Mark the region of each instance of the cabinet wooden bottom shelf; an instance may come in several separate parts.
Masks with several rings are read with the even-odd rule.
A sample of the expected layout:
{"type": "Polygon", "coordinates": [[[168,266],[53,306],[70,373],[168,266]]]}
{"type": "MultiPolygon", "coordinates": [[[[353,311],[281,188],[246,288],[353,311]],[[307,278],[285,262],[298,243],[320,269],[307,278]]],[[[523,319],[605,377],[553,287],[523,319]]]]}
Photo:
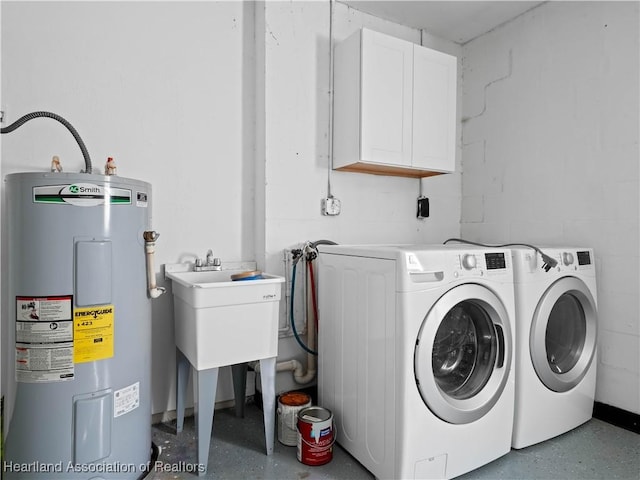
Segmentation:
{"type": "Polygon", "coordinates": [[[358,162],[345,166],[336,168],[337,171],[355,172],[389,176],[399,176],[403,177],[420,178],[428,177],[443,174],[449,172],[440,172],[407,167],[379,164],[374,164],[362,162],[358,162]]]}

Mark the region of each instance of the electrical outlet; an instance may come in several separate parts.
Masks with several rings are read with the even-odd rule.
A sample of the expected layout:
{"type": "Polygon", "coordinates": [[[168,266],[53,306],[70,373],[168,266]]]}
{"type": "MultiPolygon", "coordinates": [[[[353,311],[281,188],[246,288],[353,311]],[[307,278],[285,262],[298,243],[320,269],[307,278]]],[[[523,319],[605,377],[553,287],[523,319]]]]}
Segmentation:
{"type": "Polygon", "coordinates": [[[417,218],[420,219],[427,218],[429,215],[429,200],[427,197],[421,196],[417,198],[417,218]]]}
{"type": "Polygon", "coordinates": [[[321,204],[321,211],[323,215],[328,216],[335,216],[340,214],[341,208],[341,201],[334,197],[330,197],[322,199],[321,204]]]}

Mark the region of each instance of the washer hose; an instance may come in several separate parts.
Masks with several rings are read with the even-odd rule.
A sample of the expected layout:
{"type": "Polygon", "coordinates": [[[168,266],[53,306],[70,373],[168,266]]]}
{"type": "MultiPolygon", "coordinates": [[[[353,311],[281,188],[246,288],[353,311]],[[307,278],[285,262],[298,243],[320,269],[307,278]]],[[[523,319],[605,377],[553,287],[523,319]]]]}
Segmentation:
{"type": "Polygon", "coordinates": [[[0,134],[10,133],[17,129],[28,121],[33,119],[42,117],[51,118],[63,124],[71,133],[79,146],[85,161],[85,173],[92,173],[92,165],[90,157],[86,147],[79,134],[75,128],[64,118],[54,113],[43,111],[36,111],[25,115],[6,127],[0,129],[0,134]]]}
{"type": "Polygon", "coordinates": [[[294,308],[294,302],[295,282],[297,262],[296,260],[293,265],[292,273],[291,290],[290,313],[291,324],[295,339],[301,348],[311,355],[317,355],[317,352],[306,346],[300,337],[295,325],[294,314],[293,312],[294,308]]]}

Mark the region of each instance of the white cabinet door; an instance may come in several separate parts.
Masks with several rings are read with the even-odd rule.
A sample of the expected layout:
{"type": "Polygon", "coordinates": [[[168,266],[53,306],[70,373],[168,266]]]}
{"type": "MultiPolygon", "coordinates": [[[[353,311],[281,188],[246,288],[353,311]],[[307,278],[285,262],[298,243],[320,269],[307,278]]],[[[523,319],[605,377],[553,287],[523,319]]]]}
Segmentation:
{"type": "Polygon", "coordinates": [[[412,166],[419,168],[427,168],[437,171],[455,171],[456,102],[457,64],[456,57],[423,47],[415,45],[414,49],[413,64],[413,146],[412,166]]]}
{"type": "Polygon", "coordinates": [[[333,168],[340,170],[387,175],[422,177],[455,171],[456,76],[457,58],[400,39],[366,29],[362,29],[336,46],[334,69],[333,162],[333,168]]]}
{"type": "Polygon", "coordinates": [[[413,44],[399,39],[368,30],[362,30],[361,83],[361,161],[406,166],[411,166],[411,139],[413,71],[413,44]]]}

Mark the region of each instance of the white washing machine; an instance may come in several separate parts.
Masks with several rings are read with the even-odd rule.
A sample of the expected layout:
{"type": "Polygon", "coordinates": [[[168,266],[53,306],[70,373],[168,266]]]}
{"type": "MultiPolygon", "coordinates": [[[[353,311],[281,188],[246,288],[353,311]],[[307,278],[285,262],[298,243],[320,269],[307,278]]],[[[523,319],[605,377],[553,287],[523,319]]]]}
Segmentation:
{"type": "Polygon", "coordinates": [[[510,451],[514,402],[513,348],[515,337],[512,322],[515,312],[512,282],[511,254],[509,250],[458,246],[318,246],[319,338],[319,405],[334,412],[337,442],[379,479],[452,478],[486,464],[510,451]]]}
{"type": "Polygon", "coordinates": [[[519,247],[512,249],[516,306],[516,400],[512,446],[519,449],[560,435],[592,419],[596,378],[596,342],[597,332],[596,277],[593,250],[586,248],[540,248],[544,253],[559,263],[546,272],[541,256],[531,248],[519,247]]]}

